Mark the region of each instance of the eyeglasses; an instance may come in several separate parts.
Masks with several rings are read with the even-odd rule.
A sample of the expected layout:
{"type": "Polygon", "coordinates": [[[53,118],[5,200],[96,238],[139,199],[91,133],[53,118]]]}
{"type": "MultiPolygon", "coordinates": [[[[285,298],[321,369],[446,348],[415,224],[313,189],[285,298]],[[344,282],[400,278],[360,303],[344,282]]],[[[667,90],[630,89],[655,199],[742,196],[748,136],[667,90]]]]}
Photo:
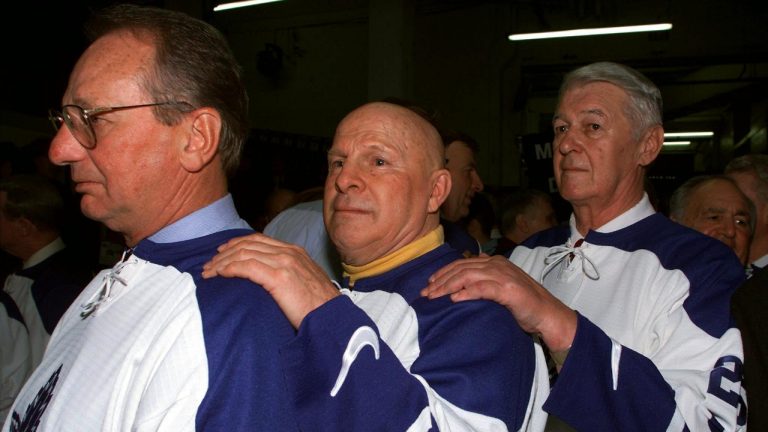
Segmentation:
{"type": "Polygon", "coordinates": [[[170,101],[126,106],[108,107],[99,107],[90,109],[86,109],[77,105],[70,104],[62,106],[61,111],[53,110],[49,110],[49,119],[57,132],[60,128],[62,123],[66,125],[76,140],[86,149],[93,149],[96,145],[96,136],[92,124],[92,119],[101,114],[121,110],[167,105],[184,105],[189,106],[188,102],[170,101]]]}

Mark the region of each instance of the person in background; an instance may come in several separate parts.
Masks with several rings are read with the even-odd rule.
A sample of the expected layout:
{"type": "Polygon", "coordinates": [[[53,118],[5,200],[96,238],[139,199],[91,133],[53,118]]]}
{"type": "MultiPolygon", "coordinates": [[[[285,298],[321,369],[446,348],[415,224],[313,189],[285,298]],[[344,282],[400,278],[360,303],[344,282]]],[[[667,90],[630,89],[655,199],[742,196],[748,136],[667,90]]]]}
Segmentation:
{"type": "Polygon", "coordinates": [[[749,252],[749,260],[754,270],[768,266],[768,155],[751,154],[735,158],[728,163],[725,169],[725,175],[733,179],[744,194],[748,197],[755,207],[754,231],[749,252]]]}
{"type": "Polygon", "coordinates": [[[763,268],[755,271],[747,281],[735,291],[731,301],[731,306],[736,323],[741,332],[744,349],[744,385],[746,389],[749,406],[747,421],[748,431],[759,431],[768,430],[768,363],[768,316],[766,312],[768,308],[768,270],[763,268]]]}
{"type": "Polygon", "coordinates": [[[21,312],[12,298],[5,291],[0,291],[0,415],[3,419],[7,416],[15,398],[32,370],[30,358],[29,337],[21,312]]]}
{"type": "Polygon", "coordinates": [[[466,231],[470,235],[481,245],[481,253],[492,254],[496,247],[497,239],[492,237],[496,228],[496,219],[494,206],[489,196],[484,193],[479,193],[474,196],[470,205],[469,212],[459,223],[466,231]]]}
{"type": "Polygon", "coordinates": [[[275,187],[267,196],[264,203],[264,211],[257,222],[258,226],[253,227],[258,231],[263,231],[266,226],[280,213],[298,203],[297,198],[297,193],[290,189],[279,187],[275,187]]]}
{"type": "MultiPolygon", "coordinates": [[[[17,161],[19,157],[19,152],[16,145],[12,142],[8,141],[0,141],[0,179],[4,179],[19,172],[16,169],[17,161]]],[[[4,281],[8,274],[14,271],[20,264],[19,260],[15,257],[0,249],[0,281],[4,281]]]]}
{"type": "Polygon", "coordinates": [[[466,256],[477,256],[481,251],[481,244],[471,236],[457,223],[469,214],[469,208],[474,196],[483,190],[484,186],[477,170],[476,155],[479,150],[479,143],[464,132],[444,130],[441,135],[445,149],[445,166],[451,176],[452,184],[450,192],[440,209],[441,223],[444,228],[447,242],[466,256]]]}
{"type": "Polygon", "coordinates": [[[51,334],[62,316],[92,277],[91,269],[79,255],[66,246],[60,235],[64,203],[59,190],[49,179],[34,175],[16,175],[0,181],[0,249],[22,260],[22,267],[5,278],[3,289],[14,301],[19,308],[29,336],[30,362],[31,368],[37,367],[42,358],[51,334]]]}
{"type": "Polygon", "coordinates": [[[477,171],[476,155],[479,150],[479,144],[471,137],[463,132],[453,131],[445,131],[442,137],[445,146],[446,166],[451,175],[452,185],[450,193],[441,207],[440,212],[443,219],[456,223],[469,213],[469,206],[475,194],[483,190],[484,185],[477,171]]]}
{"type": "Polygon", "coordinates": [[[91,42],[74,67],[62,100],[62,109],[50,113],[57,130],[48,154],[55,164],[69,166],[82,213],[122,235],[128,248],[119,263],[97,275],[62,317],[41,362],[18,395],[2,430],[75,431],[298,430],[294,414],[289,411],[279,350],[294,336],[294,329],[265,290],[243,279],[201,279],[202,266],[215,252],[218,244],[253,231],[236,212],[226,178],[236,170],[244,140],[248,132],[247,97],[240,70],[222,34],[209,24],[175,11],[132,5],[113,5],[92,17],[87,27],[91,42]]]}
{"type": "Polygon", "coordinates": [[[539,430],[543,425],[543,413],[538,406],[547,387],[538,371],[546,371],[542,354],[502,307],[487,301],[454,304],[448,300],[427,301],[418,295],[433,270],[463,257],[443,242],[443,233],[438,212],[451,186],[451,176],[443,166],[444,152],[437,130],[419,112],[391,103],[376,102],[363,105],[346,116],[338,126],[328,156],[329,173],[325,184],[324,217],[326,228],[341,257],[345,274],[340,293],[303,249],[258,234],[231,241],[204,268],[206,278],[216,275],[246,277],[266,287],[297,330],[296,339],[283,348],[285,378],[302,430],[357,431],[372,430],[413,431],[440,430],[539,430]]]}
{"type": "Polygon", "coordinates": [[[768,308],[768,263],[768,155],[752,154],[738,157],[730,161],[725,169],[725,174],[734,180],[742,191],[755,204],[754,232],[749,250],[750,278],[737,290],[732,299],[732,309],[737,325],[741,331],[744,348],[744,385],[747,390],[749,406],[747,426],[750,431],[768,430],[768,344],[768,316],[765,312],[768,308]]]}
{"type": "MultiPolygon", "coordinates": [[[[670,199],[670,218],[680,223],[721,241],[733,250],[749,275],[753,270],[748,266],[750,246],[755,219],[755,209],[752,203],[740,189],[732,178],[722,175],[695,176],[675,190],[670,199]]],[[[749,405],[747,422],[748,430],[765,430],[768,425],[765,413],[768,408],[768,390],[764,384],[768,378],[768,324],[763,308],[768,307],[767,285],[768,274],[759,268],[757,273],[736,290],[731,301],[732,311],[741,335],[744,348],[744,383],[749,405]]]]}
{"type": "Polygon", "coordinates": [[[265,228],[263,232],[268,236],[287,243],[295,244],[302,247],[308,254],[326,273],[331,280],[341,280],[342,271],[340,258],[336,249],[328,236],[323,220],[323,205],[322,201],[323,187],[308,189],[297,194],[297,199],[301,200],[299,203],[279,213],[265,228]]]}
{"type": "Polygon", "coordinates": [[[550,196],[546,193],[536,189],[524,188],[511,192],[502,203],[500,231],[502,235],[493,254],[508,256],[516,246],[534,234],[557,225],[557,221],[550,196]]]}
{"type": "Polygon", "coordinates": [[[675,190],[670,198],[670,219],[721,241],[734,251],[742,265],[746,268],[755,218],[755,210],[750,200],[744,195],[736,184],[731,178],[721,175],[692,177],[675,190]]]}
{"type": "Polygon", "coordinates": [[[577,69],[564,76],[553,120],[553,164],[558,191],[574,208],[568,226],[541,231],[514,249],[508,261],[502,256],[472,258],[451,263],[430,277],[430,285],[421,293],[432,300],[449,293],[451,300],[492,299],[507,307],[525,331],[538,335],[550,354],[556,376],[544,409],[553,417],[580,431],[588,431],[743,430],[746,422],[746,406],[742,378],[743,353],[739,330],[733,326],[729,306],[731,295],[746,277],[736,255],[721,242],[673,222],[655,211],[644,189],[645,172],[661,150],[663,138],[661,93],[655,85],[636,70],[611,62],[597,62],[577,69]]]}

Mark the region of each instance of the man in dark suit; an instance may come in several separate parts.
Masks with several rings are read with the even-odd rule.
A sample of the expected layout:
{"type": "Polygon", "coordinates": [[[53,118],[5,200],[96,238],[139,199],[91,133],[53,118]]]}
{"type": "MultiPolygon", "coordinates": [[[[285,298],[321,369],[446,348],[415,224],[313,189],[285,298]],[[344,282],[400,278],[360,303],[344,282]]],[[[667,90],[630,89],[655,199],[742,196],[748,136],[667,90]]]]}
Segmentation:
{"type": "Polygon", "coordinates": [[[747,391],[748,411],[747,430],[758,431],[768,430],[768,374],[768,318],[765,313],[768,308],[768,269],[760,269],[737,290],[732,299],[732,310],[738,326],[741,331],[744,349],[744,386],[747,391]]]}

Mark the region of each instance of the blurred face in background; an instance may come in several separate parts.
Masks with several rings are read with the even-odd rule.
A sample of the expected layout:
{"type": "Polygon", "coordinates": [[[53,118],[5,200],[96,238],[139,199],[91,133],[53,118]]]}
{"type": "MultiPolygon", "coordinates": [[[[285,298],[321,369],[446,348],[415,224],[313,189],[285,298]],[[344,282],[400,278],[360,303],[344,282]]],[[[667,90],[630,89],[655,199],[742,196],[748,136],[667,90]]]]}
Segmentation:
{"type": "Polygon", "coordinates": [[[550,201],[543,198],[537,198],[532,206],[528,208],[524,215],[527,222],[528,229],[531,235],[540,231],[553,227],[557,225],[557,219],[554,210],[550,201]]]}
{"type": "Polygon", "coordinates": [[[748,198],[733,183],[720,179],[715,179],[701,185],[693,191],[687,201],[683,220],[679,222],[713,238],[720,240],[733,250],[744,265],[748,262],[750,244],[752,233],[748,198]]]}
{"type": "Polygon", "coordinates": [[[446,167],[450,173],[452,182],[450,194],[441,208],[441,214],[444,219],[455,222],[466,216],[469,212],[469,206],[475,194],[483,190],[484,185],[477,171],[475,156],[471,148],[465,143],[461,141],[454,141],[446,147],[446,167]]]}

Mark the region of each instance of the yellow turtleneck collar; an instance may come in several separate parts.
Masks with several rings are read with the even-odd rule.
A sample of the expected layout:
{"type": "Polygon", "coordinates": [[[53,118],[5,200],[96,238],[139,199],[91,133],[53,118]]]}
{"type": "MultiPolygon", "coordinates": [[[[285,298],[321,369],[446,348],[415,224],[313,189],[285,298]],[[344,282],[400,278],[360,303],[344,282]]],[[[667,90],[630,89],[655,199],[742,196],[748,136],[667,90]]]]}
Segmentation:
{"type": "Polygon", "coordinates": [[[416,258],[438,247],[444,243],[444,234],[442,225],[438,225],[438,227],[421,238],[407,245],[388,255],[364,265],[360,266],[354,266],[342,263],[345,277],[349,276],[349,286],[352,287],[356,280],[365,278],[384,273],[416,258]]]}

